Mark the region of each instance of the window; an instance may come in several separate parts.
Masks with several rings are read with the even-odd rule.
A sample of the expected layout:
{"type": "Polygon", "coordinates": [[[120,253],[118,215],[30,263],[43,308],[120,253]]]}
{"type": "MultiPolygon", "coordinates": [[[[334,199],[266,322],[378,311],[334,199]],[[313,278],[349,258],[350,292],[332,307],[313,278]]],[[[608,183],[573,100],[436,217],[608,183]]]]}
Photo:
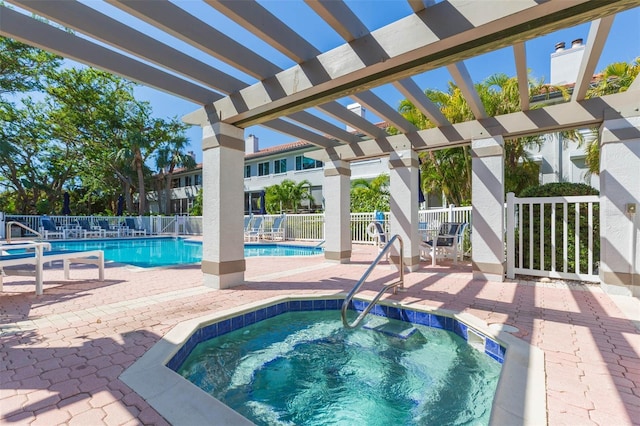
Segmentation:
{"type": "Polygon", "coordinates": [[[282,173],[286,173],[287,169],[287,163],[286,159],[282,159],[278,160],[274,160],[274,173],[277,174],[282,173]]]}
{"type": "Polygon", "coordinates": [[[185,176],[184,179],[184,186],[191,186],[192,184],[192,177],[190,176],[185,176]]]}
{"type": "Polygon", "coordinates": [[[245,170],[244,177],[247,178],[251,177],[251,165],[245,165],[245,170]]]}
{"type": "Polygon", "coordinates": [[[202,181],[201,176],[200,174],[196,174],[195,176],[194,174],[194,185],[200,185],[202,181]]]}
{"type": "Polygon", "coordinates": [[[258,163],[258,176],[264,176],[269,175],[269,162],[265,162],[261,163],[258,163]]]}
{"type": "Polygon", "coordinates": [[[315,160],[302,156],[297,156],[296,159],[296,170],[305,170],[324,167],[322,161],[315,160]]]}
{"type": "Polygon", "coordinates": [[[174,178],[173,180],[172,178],[172,182],[171,186],[172,188],[176,188],[180,187],[180,179],[178,178],[174,178]]]}

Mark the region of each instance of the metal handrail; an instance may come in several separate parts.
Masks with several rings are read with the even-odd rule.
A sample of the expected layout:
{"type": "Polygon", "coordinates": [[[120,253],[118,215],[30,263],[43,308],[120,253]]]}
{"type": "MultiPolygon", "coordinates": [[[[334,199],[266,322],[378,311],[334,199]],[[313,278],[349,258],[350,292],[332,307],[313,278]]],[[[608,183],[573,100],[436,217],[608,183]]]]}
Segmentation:
{"type": "Polygon", "coordinates": [[[11,241],[11,226],[13,225],[17,225],[22,228],[36,235],[40,238],[43,238],[42,234],[27,226],[20,222],[16,221],[10,221],[6,223],[5,228],[5,232],[6,240],[9,244],[11,241]]]}
{"type": "Polygon", "coordinates": [[[397,287],[404,288],[404,273],[403,250],[403,242],[401,237],[396,234],[389,241],[380,252],[376,258],[368,268],[353,289],[349,292],[342,305],[341,312],[342,322],[346,328],[356,328],[377,302],[386,291],[392,288],[394,289],[394,294],[397,294],[397,287]],[[399,242],[399,280],[386,285],[380,290],[376,296],[352,323],[348,323],[346,316],[347,309],[355,294],[363,284],[375,267],[390,249],[396,240],[399,242]]]}

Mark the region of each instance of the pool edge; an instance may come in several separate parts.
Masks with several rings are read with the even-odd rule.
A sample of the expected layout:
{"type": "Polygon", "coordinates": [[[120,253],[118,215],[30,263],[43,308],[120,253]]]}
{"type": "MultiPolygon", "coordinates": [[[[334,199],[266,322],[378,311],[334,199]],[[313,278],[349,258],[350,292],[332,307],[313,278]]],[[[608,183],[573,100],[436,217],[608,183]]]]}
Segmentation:
{"type": "MultiPolygon", "coordinates": [[[[136,392],[173,425],[207,424],[214,418],[224,424],[254,424],[169,368],[167,364],[196,331],[201,327],[267,306],[293,300],[309,300],[346,297],[344,292],[322,294],[277,296],[182,322],[174,327],[139,359],[122,373],[119,378],[136,392]]],[[[493,331],[485,322],[470,314],[425,306],[407,305],[400,302],[384,301],[382,305],[405,308],[433,314],[437,313],[454,318],[504,345],[507,349],[491,412],[490,425],[510,424],[537,425],[547,423],[546,396],[546,385],[543,351],[504,331],[493,331]]],[[[365,296],[357,299],[371,301],[365,296]]]]}

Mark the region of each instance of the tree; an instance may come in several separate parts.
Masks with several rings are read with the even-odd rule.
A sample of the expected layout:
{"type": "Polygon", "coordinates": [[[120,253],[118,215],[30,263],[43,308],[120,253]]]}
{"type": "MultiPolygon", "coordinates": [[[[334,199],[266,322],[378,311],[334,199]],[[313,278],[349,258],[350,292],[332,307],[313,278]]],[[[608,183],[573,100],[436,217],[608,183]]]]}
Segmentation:
{"type": "Polygon", "coordinates": [[[273,185],[266,188],[265,199],[267,212],[271,214],[275,213],[290,212],[297,213],[299,207],[302,201],[312,199],[311,190],[311,183],[307,180],[303,180],[299,182],[295,182],[289,179],[285,179],[279,184],[273,185]]]}
{"type": "Polygon", "coordinates": [[[351,182],[351,212],[371,212],[375,210],[380,211],[389,211],[389,201],[390,197],[389,186],[389,175],[382,174],[371,180],[365,179],[356,179],[351,182]]]}
{"type": "MultiPolygon", "coordinates": [[[[603,96],[609,94],[623,92],[627,90],[640,73],[640,56],[631,64],[624,62],[618,62],[608,65],[600,74],[601,76],[596,85],[587,91],[586,97],[590,98],[603,96]]],[[[586,157],[585,161],[588,168],[588,173],[598,175],[600,171],[600,141],[598,129],[591,129],[586,134],[582,134],[577,136],[579,143],[584,146],[586,157]]]]}
{"type": "Polygon", "coordinates": [[[161,211],[164,215],[170,213],[171,186],[173,174],[176,167],[182,167],[191,170],[195,168],[196,164],[195,160],[186,150],[189,140],[183,133],[187,126],[174,119],[174,121],[167,123],[167,131],[172,133],[170,140],[165,141],[156,154],[156,165],[159,171],[159,177],[163,183],[163,188],[164,196],[159,198],[161,211]]]}
{"type": "MultiPolygon", "coordinates": [[[[471,151],[469,146],[430,151],[421,155],[422,165],[422,188],[430,192],[441,190],[449,203],[460,205],[468,205],[471,201],[471,151]]],[[[542,144],[542,136],[529,137],[504,140],[505,160],[505,190],[517,192],[526,187],[537,182],[537,166],[528,159],[526,148],[542,144]]],[[[511,78],[503,74],[495,74],[475,86],[485,110],[489,116],[511,113],[520,110],[517,78],[511,78]]],[[[475,118],[461,90],[451,81],[446,92],[427,89],[424,94],[439,107],[445,117],[452,123],[464,122],[475,118]]],[[[400,103],[399,111],[405,118],[421,129],[436,127],[410,101],[405,100],[400,103]]],[[[529,91],[531,95],[543,93],[549,89],[540,81],[529,80],[529,91]]]]}
{"type": "Polygon", "coordinates": [[[200,189],[197,194],[194,200],[192,207],[190,211],[190,214],[196,216],[202,216],[203,212],[203,191],[204,190],[200,189]]]}
{"type": "Polygon", "coordinates": [[[0,95],[16,93],[27,93],[36,90],[42,90],[47,78],[51,76],[60,65],[62,61],[61,57],[56,55],[5,37],[0,37],[0,95]]]}

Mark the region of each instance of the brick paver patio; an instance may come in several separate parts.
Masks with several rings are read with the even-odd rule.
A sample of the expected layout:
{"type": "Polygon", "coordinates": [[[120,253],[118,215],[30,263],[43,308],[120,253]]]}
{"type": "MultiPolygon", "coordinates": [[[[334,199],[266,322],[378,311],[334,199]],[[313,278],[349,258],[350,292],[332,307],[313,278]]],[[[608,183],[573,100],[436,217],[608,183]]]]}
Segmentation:
{"type": "MultiPolygon", "coordinates": [[[[246,284],[232,289],[216,291],[203,287],[199,266],[141,271],[110,265],[106,268],[104,282],[95,281],[95,271],[88,268],[73,268],[71,281],[64,281],[61,267],[45,270],[45,291],[43,296],[35,297],[33,277],[5,277],[4,293],[0,297],[0,323],[2,354],[0,373],[0,423],[20,425],[111,425],[168,424],[165,420],[139,396],[118,379],[119,375],[180,321],[281,294],[331,294],[349,291],[375,256],[375,249],[369,246],[354,246],[352,264],[327,264],[321,256],[305,258],[247,258],[246,284]]],[[[547,282],[515,282],[493,283],[472,281],[469,265],[432,267],[423,261],[419,271],[405,275],[407,292],[387,297],[412,303],[470,313],[489,323],[501,323],[517,327],[517,336],[545,351],[548,420],[550,425],[621,425],[640,424],[640,334],[633,324],[598,286],[547,282]]],[[[363,291],[370,294],[394,274],[387,265],[380,265],[363,291]]]]}

